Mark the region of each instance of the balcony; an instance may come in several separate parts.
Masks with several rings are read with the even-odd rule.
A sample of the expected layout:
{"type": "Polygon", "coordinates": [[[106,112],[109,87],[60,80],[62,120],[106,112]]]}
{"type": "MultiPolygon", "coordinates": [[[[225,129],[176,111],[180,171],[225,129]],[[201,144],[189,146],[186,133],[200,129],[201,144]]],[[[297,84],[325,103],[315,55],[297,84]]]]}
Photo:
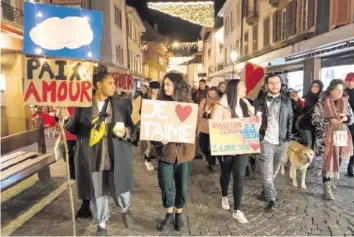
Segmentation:
{"type": "Polygon", "coordinates": [[[246,20],[247,24],[252,25],[256,24],[257,23],[259,18],[259,14],[258,11],[250,11],[247,13],[247,17],[246,20]]]}
{"type": "Polygon", "coordinates": [[[19,25],[23,25],[23,11],[20,9],[14,7],[2,1],[1,3],[2,17],[2,18],[14,23],[21,24],[19,25]]]}
{"type": "Polygon", "coordinates": [[[282,0],[269,0],[269,3],[271,6],[276,8],[280,6],[279,5],[281,1],[282,0]]]}

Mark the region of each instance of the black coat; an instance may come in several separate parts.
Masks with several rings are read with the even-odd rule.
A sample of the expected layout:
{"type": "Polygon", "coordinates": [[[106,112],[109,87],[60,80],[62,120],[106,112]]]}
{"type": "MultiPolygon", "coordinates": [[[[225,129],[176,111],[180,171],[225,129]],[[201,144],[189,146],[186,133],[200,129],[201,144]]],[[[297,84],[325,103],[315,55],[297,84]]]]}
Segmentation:
{"type": "MultiPolygon", "coordinates": [[[[112,123],[107,127],[108,135],[108,144],[109,154],[113,165],[115,193],[110,194],[113,195],[118,196],[122,193],[132,190],[133,180],[132,148],[131,143],[114,136],[112,131],[116,122],[123,122],[126,128],[133,129],[133,125],[128,108],[125,103],[125,101],[117,96],[111,96],[112,114],[112,123]]],[[[92,149],[89,145],[92,117],[92,107],[88,107],[86,108],[76,108],[74,115],[66,124],[66,129],[73,134],[77,135],[77,139],[75,155],[75,165],[78,194],[80,199],[90,200],[94,193],[91,172],[92,174],[91,162],[92,149]]],[[[96,196],[99,195],[96,189],[96,196]]]]}
{"type": "MultiPolygon", "coordinates": [[[[279,139],[281,143],[288,142],[293,138],[292,134],[293,118],[293,110],[291,100],[289,97],[282,95],[281,100],[280,114],[279,127],[279,139]]],[[[266,96],[262,96],[262,97],[256,99],[254,102],[255,111],[258,112],[258,111],[262,112],[262,123],[260,129],[260,140],[262,141],[264,138],[267,127],[268,119],[267,121],[268,115],[268,109],[266,101],[266,96]]]]}

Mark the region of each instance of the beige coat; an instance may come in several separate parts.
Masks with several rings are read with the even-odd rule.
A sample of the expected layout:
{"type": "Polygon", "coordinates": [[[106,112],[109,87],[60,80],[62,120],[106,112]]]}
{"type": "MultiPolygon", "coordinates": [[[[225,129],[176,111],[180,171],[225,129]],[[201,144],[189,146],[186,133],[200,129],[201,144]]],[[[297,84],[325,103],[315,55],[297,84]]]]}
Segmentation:
{"type": "MultiPolygon", "coordinates": [[[[228,105],[226,94],[220,99],[219,104],[217,104],[211,117],[211,119],[216,120],[220,120],[231,119],[232,117],[231,111],[228,105]]],[[[251,116],[255,116],[255,108],[251,105],[247,99],[243,98],[239,99],[242,100],[246,103],[248,107],[248,111],[250,115],[251,116]]]]}

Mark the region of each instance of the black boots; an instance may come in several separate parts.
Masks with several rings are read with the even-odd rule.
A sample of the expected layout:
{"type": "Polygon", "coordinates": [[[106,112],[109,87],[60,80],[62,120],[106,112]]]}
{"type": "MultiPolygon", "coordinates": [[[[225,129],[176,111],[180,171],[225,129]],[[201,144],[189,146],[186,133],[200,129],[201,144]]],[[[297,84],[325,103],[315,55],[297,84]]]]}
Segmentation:
{"type": "Polygon", "coordinates": [[[173,223],[176,231],[180,231],[184,224],[182,218],[182,213],[175,213],[177,214],[171,213],[167,213],[164,220],[157,225],[157,230],[160,231],[161,231],[166,228],[166,226],[173,223]]]}
{"type": "Polygon", "coordinates": [[[354,177],[354,157],[353,155],[350,159],[349,164],[348,162],[347,175],[350,177],[354,177]]]}
{"type": "Polygon", "coordinates": [[[90,209],[90,201],[88,200],[83,200],[82,204],[80,208],[76,214],[76,219],[88,219],[92,218],[92,213],[90,209]]]}
{"type": "Polygon", "coordinates": [[[266,207],[265,206],[265,211],[270,212],[275,210],[275,201],[269,201],[266,207]]]}
{"type": "Polygon", "coordinates": [[[182,213],[177,213],[176,212],[175,217],[174,227],[176,231],[180,231],[184,224],[182,218],[182,213]]]}
{"type": "Polygon", "coordinates": [[[157,225],[157,229],[158,231],[162,231],[166,226],[173,223],[174,221],[174,213],[166,213],[165,219],[157,225]]]}

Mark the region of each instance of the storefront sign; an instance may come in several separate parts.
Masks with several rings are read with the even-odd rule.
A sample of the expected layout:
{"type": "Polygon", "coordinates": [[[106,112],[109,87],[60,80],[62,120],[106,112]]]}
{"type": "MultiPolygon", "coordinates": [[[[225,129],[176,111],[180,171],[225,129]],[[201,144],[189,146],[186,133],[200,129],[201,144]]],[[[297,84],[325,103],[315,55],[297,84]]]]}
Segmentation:
{"type": "Polygon", "coordinates": [[[116,91],[119,92],[130,92],[133,90],[134,84],[134,80],[132,76],[128,74],[122,74],[117,72],[113,72],[115,73],[112,73],[112,77],[115,79],[116,91]]]}
{"type": "Polygon", "coordinates": [[[144,99],[142,104],[141,119],[141,127],[140,140],[157,141],[163,141],[183,143],[189,143],[193,144],[195,140],[198,106],[195,104],[164,101],[146,100],[144,99]]]}
{"type": "Polygon", "coordinates": [[[53,59],[25,58],[25,65],[24,96],[25,103],[31,105],[43,105],[62,106],[85,107],[91,106],[92,96],[92,85],[93,63],[67,60],[53,59]]]}
{"type": "Polygon", "coordinates": [[[213,156],[232,155],[243,154],[258,153],[260,152],[259,133],[260,121],[257,122],[255,116],[250,118],[236,119],[232,119],[219,121],[213,120],[209,120],[209,125],[211,148],[211,153],[213,156]]]}
{"type": "Polygon", "coordinates": [[[26,55],[40,55],[50,57],[68,58],[88,60],[100,60],[100,52],[102,29],[102,12],[80,9],[24,1],[24,15],[23,50],[26,55]]]}

